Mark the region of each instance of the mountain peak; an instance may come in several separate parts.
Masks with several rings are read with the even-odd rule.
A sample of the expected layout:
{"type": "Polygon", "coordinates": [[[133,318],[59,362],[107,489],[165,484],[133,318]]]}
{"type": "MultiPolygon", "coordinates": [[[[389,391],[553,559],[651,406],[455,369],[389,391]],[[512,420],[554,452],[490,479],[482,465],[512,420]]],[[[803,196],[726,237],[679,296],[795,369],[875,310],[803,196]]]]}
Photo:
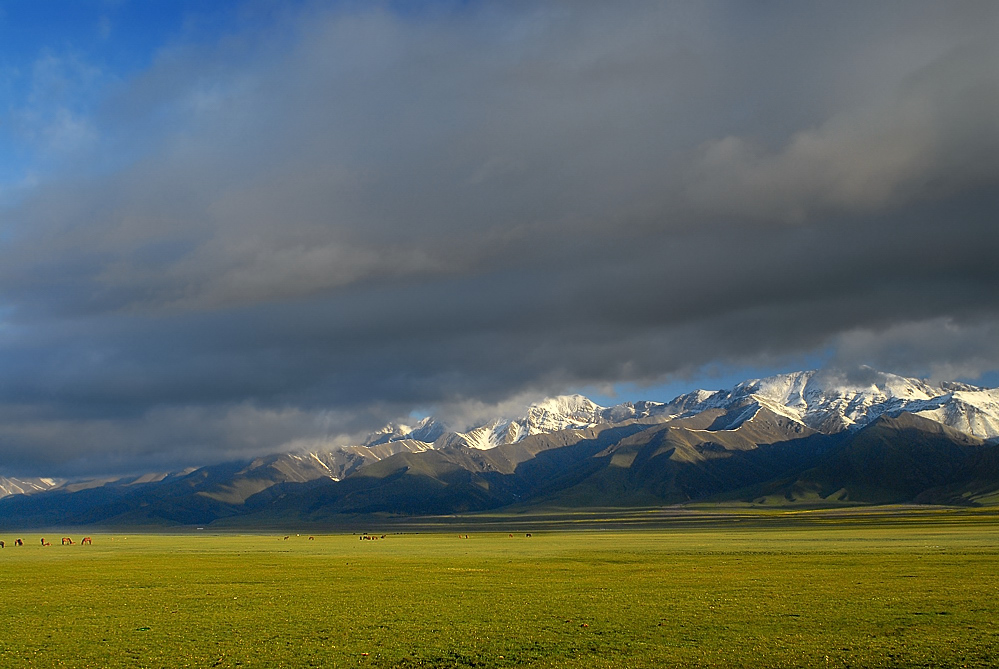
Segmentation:
{"type": "Polygon", "coordinates": [[[365,446],[373,446],[403,438],[407,434],[414,428],[401,424],[389,423],[380,429],[370,434],[361,444],[365,446]]]}
{"type": "Polygon", "coordinates": [[[581,394],[570,394],[548,397],[527,407],[523,416],[511,418],[497,417],[458,431],[433,416],[421,420],[415,427],[390,425],[371,435],[362,445],[369,447],[402,440],[421,442],[428,448],[458,445],[483,450],[519,441],[528,436],[636,419],[664,420],[693,415],[709,409],[720,409],[735,416],[752,416],[759,407],[815,430],[829,433],[862,427],[882,416],[908,411],[984,439],[999,438],[999,390],[992,391],[961,383],[931,383],[927,381],[861,367],[849,371],[828,369],[799,371],[744,381],[727,390],[696,390],[676,398],[667,404],[645,401],[604,408],[581,394]]]}
{"type": "Polygon", "coordinates": [[[578,394],[570,394],[566,395],[560,395],[546,398],[530,406],[529,410],[533,409],[541,411],[547,411],[553,413],[570,414],[580,412],[593,412],[601,409],[601,407],[585,396],[578,394]]]}
{"type": "Polygon", "coordinates": [[[927,381],[879,371],[868,367],[861,367],[850,371],[826,369],[794,372],[741,382],[731,389],[716,392],[698,391],[681,396],[670,403],[672,413],[680,415],[690,415],[709,408],[731,409],[756,404],[815,429],[825,432],[859,428],[884,415],[894,415],[902,411],[908,411],[985,439],[999,437],[999,391],[992,391],[961,383],[934,384],[927,381]]]}

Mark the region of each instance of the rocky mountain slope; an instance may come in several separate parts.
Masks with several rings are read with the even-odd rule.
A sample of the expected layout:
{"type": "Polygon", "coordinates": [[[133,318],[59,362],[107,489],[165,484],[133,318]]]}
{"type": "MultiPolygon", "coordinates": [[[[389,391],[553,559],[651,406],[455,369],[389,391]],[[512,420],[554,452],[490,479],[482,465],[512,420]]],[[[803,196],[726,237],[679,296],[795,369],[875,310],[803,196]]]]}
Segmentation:
{"type": "Polygon", "coordinates": [[[11,478],[0,476],[0,497],[18,494],[28,494],[48,490],[57,487],[62,483],[58,479],[44,478],[11,478]]]}

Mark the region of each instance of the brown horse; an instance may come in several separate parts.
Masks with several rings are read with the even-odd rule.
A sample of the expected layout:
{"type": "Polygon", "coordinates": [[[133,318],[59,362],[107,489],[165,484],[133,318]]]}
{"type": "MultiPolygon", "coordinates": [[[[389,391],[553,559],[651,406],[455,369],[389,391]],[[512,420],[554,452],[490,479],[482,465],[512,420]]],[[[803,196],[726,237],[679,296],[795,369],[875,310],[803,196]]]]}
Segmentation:
{"type": "Polygon", "coordinates": [[[15,546],[23,546],[23,540],[19,538],[15,540],[15,546]]]}
{"type": "Polygon", "coordinates": [[[62,545],[73,545],[74,543],[72,539],[68,537],[63,537],[61,540],[62,545]]]}
{"type": "Polygon", "coordinates": [[[85,537],[81,540],[80,545],[92,545],[92,541],[91,537],[87,536],[88,537],[85,537]]]}
{"type": "Polygon", "coordinates": [[[41,545],[44,546],[49,546],[52,545],[43,538],[41,540],[41,545]]]}
{"type": "Polygon", "coordinates": [[[4,548],[5,546],[4,542],[1,539],[0,541],[0,549],[4,548]]]}

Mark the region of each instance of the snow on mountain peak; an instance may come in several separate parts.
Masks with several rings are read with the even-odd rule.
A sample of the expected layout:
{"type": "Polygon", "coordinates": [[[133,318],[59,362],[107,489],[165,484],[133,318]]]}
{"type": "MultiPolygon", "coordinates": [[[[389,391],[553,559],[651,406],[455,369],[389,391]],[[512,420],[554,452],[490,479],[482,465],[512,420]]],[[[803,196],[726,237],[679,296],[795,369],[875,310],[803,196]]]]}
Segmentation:
{"type": "Polygon", "coordinates": [[[422,443],[435,448],[457,445],[479,449],[489,449],[500,445],[518,442],[528,436],[628,420],[655,417],[666,419],[697,414],[708,409],[737,410],[739,416],[755,416],[754,407],[763,407],[777,414],[823,432],[830,432],[861,427],[883,415],[907,411],[940,422],[977,437],[988,439],[999,437],[999,389],[989,390],[960,383],[932,384],[926,381],[863,368],[847,372],[834,370],[801,371],[745,381],[728,390],[698,390],[679,396],[667,404],[655,402],[628,402],[605,409],[579,393],[550,397],[529,406],[524,415],[516,418],[498,418],[462,431],[456,431],[430,416],[413,428],[389,426],[371,436],[365,446],[406,439],[422,443]]]}
{"type": "Polygon", "coordinates": [[[380,429],[370,434],[363,442],[363,446],[373,446],[402,438],[407,434],[411,432],[413,428],[406,425],[397,425],[393,423],[389,423],[380,429]]]}
{"type": "MultiPolygon", "coordinates": [[[[529,406],[523,416],[512,418],[497,418],[461,431],[455,430],[433,416],[425,418],[412,428],[390,424],[369,436],[361,445],[370,446],[406,439],[440,447],[458,444],[477,449],[489,449],[504,444],[517,442],[531,435],[548,433],[564,429],[588,427],[608,420],[607,410],[582,395],[574,394],[550,397],[529,406]]],[[[633,407],[629,414],[621,419],[632,417],[635,413],[633,407]]]]}
{"type": "Polygon", "coordinates": [[[907,411],[932,419],[981,438],[999,437],[999,403],[995,403],[990,393],[999,391],[990,391],[959,383],[935,385],[923,380],[905,377],[863,367],[853,371],[823,370],[803,371],[744,381],[728,391],[721,391],[705,396],[706,390],[681,396],[671,403],[672,410],[679,415],[689,415],[710,408],[732,409],[755,404],[824,432],[861,427],[883,415],[907,411]]]}
{"type": "Polygon", "coordinates": [[[576,394],[559,396],[546,399],[529,407],[526,418],[515,421],[524,424],[527,429],[527,434],[541,434],[569,428],[586,427],[600,422],[601,416],[604,409],[584,396],[576,394]]]}
{"type": "Polygon", "coordinates": [[[57,487],[61,484],[61,480],[49,478],[9,478],[4,476],[0,476],[0,497],[5,497],[10,495],[25,494],[47,490],[57,487]]]}
{"type": "Polygon", "coordinates": [[[923,381],[862,368],[858,374],[850,375],[840,372],[827,370],[795,372],[742,382],[733,389],[732,395],[753,395],[779,404],[789,408],[799,408],[807,410],[824,400],[861,396],[873,403],[883,402],[892,399],[912,400],[929,399],[945,393],[943,389],[931,386],[923,381]]]}
{"type": "Polygon", "coordinates": [[[547,398],[530,406],[528,410],[533,409],[566,415],[582,412],[587,413],[591,413],[601,410],[601,408],[585,396],[578,394],[573,394],[569,395],[561,395],[547,398]]]}

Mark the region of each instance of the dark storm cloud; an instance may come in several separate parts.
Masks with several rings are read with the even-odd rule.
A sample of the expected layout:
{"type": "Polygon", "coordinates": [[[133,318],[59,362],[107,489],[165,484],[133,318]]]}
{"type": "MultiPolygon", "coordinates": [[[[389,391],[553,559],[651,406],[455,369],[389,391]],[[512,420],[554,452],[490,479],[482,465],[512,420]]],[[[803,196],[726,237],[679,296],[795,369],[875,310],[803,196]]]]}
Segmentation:
{"type": "Polygon", "coordinates": [[[995,4],[699,4],[551,2],[438,7],[400,17],[386,10],[313,10],[285,17],[277,29],[230,36],[216,45],[173,45],[141,77],[118,88],[90,124],[101,132],[105,153],[39,188],[6,214],[0,284],[3,305],[0,453],[25,473],[162,467],[319,443],[425,407],[450,407],[456,413],[537,393],[605,382],[653,382],[715,364],[769,364],[789,356],[832,350],[836,362],[882,364],[904,373],[975,375],[999,367],[999,350],[983,343],[999,328],[997,199],[999,142],[995,4]]]}

